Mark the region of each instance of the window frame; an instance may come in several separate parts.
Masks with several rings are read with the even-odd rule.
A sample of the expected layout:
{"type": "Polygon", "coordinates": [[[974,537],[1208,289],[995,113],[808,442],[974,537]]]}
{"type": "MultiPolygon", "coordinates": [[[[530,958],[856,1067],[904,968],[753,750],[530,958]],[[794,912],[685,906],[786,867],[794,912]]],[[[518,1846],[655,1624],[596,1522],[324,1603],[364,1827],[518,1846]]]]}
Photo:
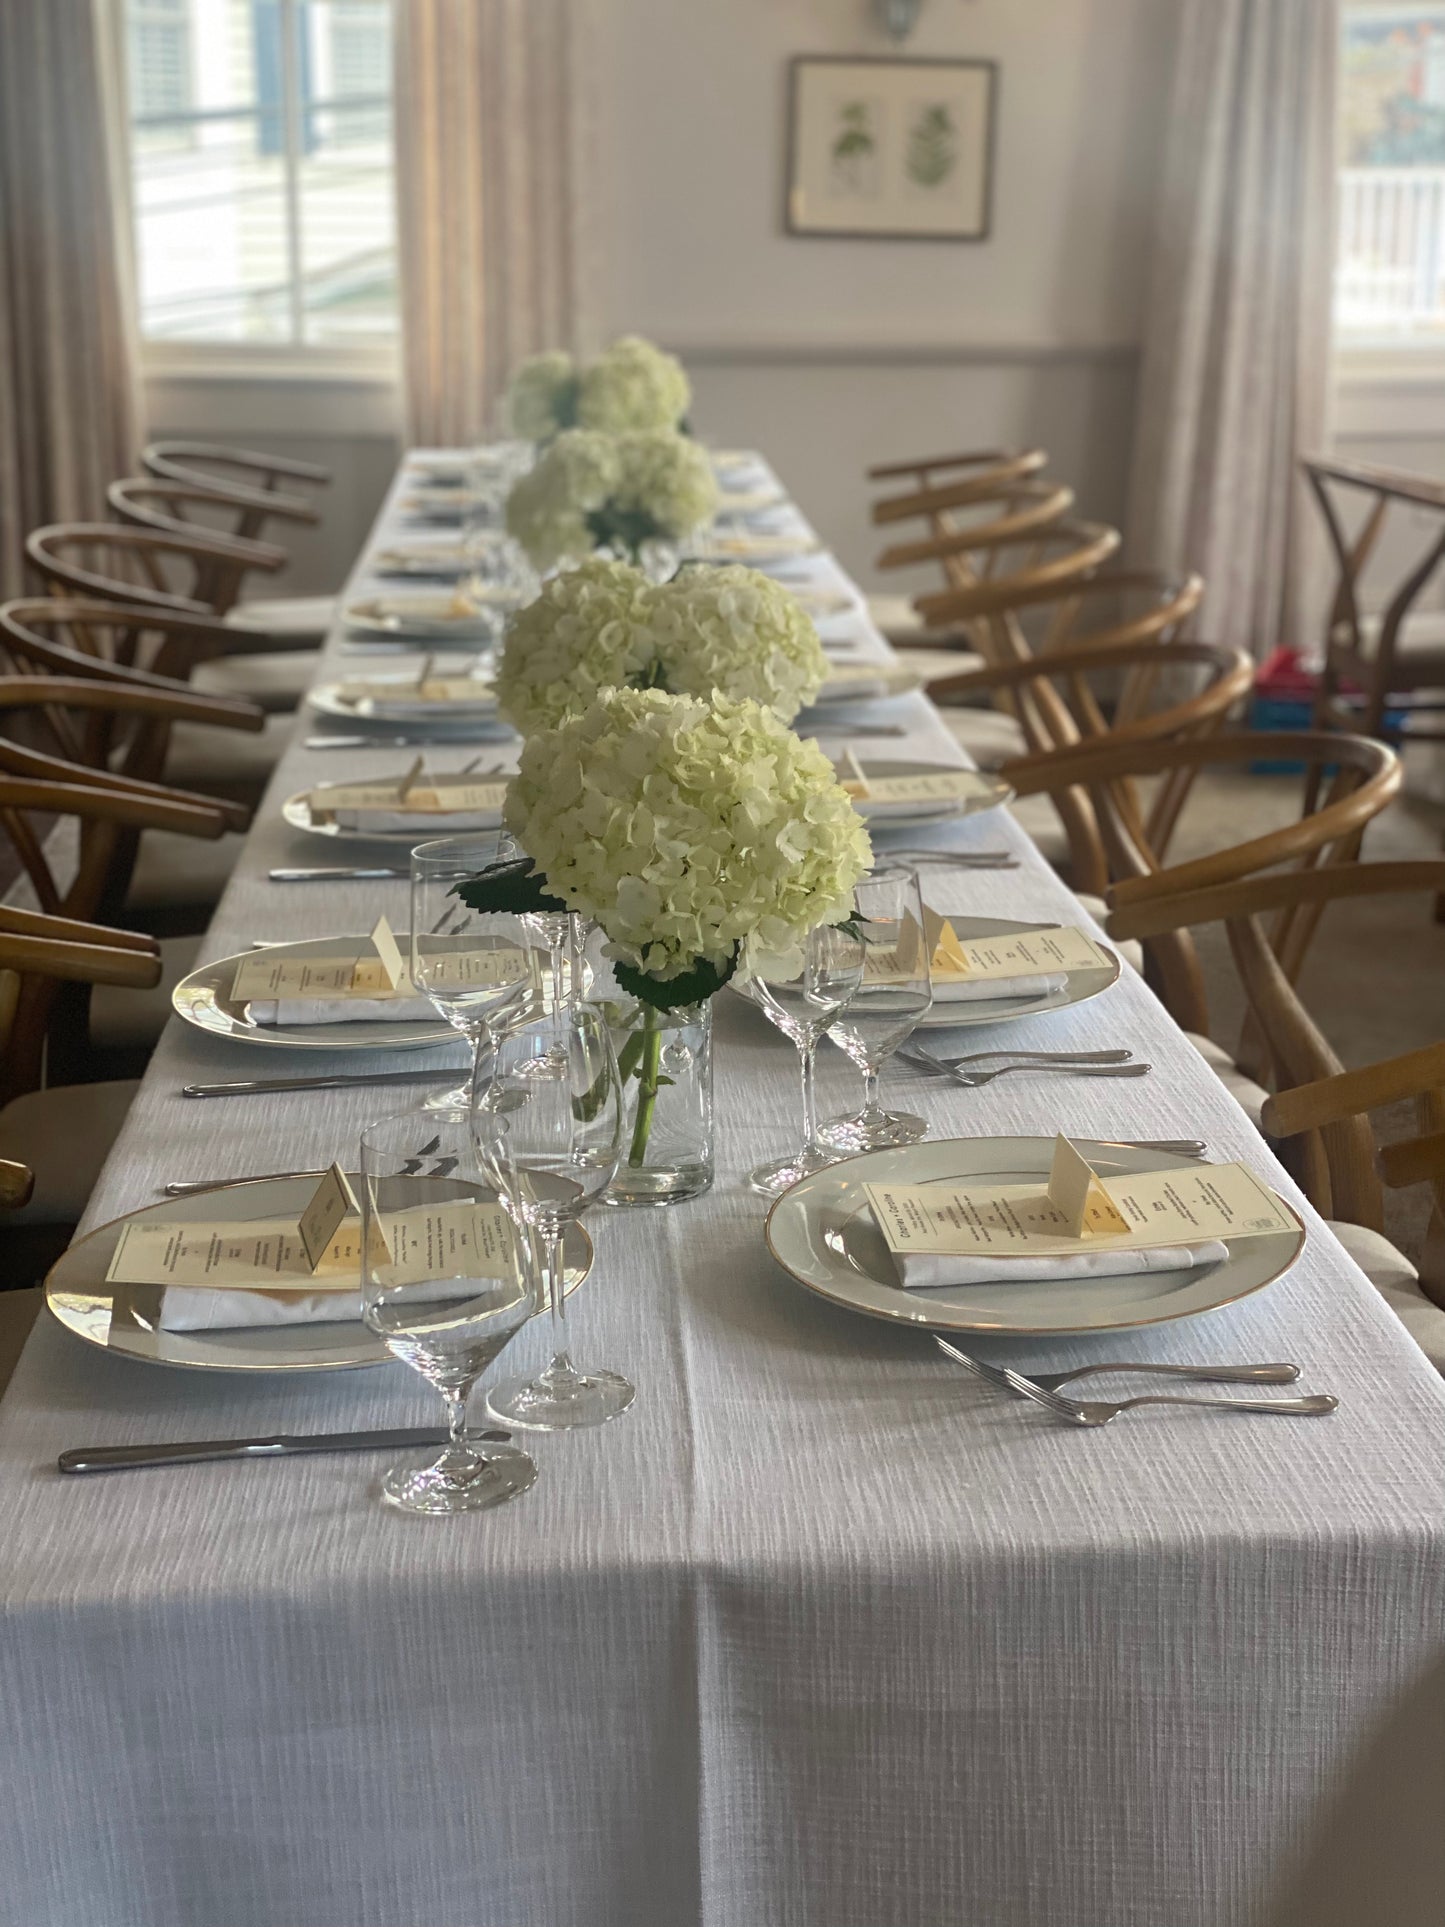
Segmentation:
{"type": "MultiPolygon", "coordinates": [[[[300,340],[242,342],[185,340],[145,336],[136,277],[132,275],[134,328],[142,374],[149,386],[165,382],[304,382],[376,390],[393,388],[399,378],[401,351],[399,312],[395,335],[390,340],[340,344],[300,340]]],[[[301,0],[279,0],[284,74],[283,122],[286,139],[286,208],[288,259],[295,267],[302,260],[300,196],[300,132],[307,106],[299,94],[294,30],[288,30],[301,0]]],[[[120,192],[127,215],[132,260],[139,258],[138,212],[131,166],[132,93],[130,81],[128,11],[123,3],[110,12],[113,70],[120,78],[122,132],[120,192]]],[[[289,279],[291,321],[294,333],[304,313],[303,279],[298,273],[289,279]]],[[[394,0],[378,0],[390,19],[394,0]]]]}

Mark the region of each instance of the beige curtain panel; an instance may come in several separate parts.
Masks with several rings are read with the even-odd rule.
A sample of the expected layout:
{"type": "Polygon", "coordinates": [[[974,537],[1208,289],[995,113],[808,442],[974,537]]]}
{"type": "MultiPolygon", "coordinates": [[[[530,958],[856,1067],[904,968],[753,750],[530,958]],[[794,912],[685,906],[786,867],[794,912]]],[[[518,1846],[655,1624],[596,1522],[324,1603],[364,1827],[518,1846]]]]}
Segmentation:
{"type": "Polygon", "coordinates": [[[51,521],[105,515],[105,487],[134,466],[141,437],[141,411],[127,247],[129,224],[120,193],[120,135],[114,10],[103,0],[0,0],[0,589],[8,597],[24,591],[23,540],[30,529],[51,521]]]}
{"type": "Polygon", "coordinates": [[[576,347],[582,324],[579,271],[585,136],[582,108],[585,22],[581,0],[396,0],[396,129],[401,295],[408,439],[412,444],[465,445],[498,431],[497,402],[517,361],[543,349],[576,347]]]}
{"type": "Polygon", "coordinates": [[[1296,460],[1326,444],[1334,201],[1334,105],[1338,20],[1331,0],[1182,0],[1163,169],[1156,203],[1128,519],[1131,552],[1161,566],[1198,568],[1209,585],[1202,626],[1210,637],[1265,653],[1277,643],[1318,644],[1318,596],[1307,558],[1317,552],[1296,460]]]}

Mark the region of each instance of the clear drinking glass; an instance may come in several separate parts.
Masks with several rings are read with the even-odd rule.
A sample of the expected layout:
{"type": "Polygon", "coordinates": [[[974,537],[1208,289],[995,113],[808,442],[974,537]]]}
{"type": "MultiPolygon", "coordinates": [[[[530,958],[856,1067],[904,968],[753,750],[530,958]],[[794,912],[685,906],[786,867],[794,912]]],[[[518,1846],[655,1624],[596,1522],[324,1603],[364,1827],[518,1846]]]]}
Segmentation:
{"type": "Polygon", "coordinates": [[[493,1046],[496,1027],[525,1013],[535,988],[533,956],[520,918],[472,910],[455,893],[456,887],[509,852],[510,843],[499,829],[419,843],[411,853],[411,931],[409,968],[414,985],[472,1046],[472,1063],[466,1083],[427,1101],[432,1108],[470,1108],[480,1059],[493,1046]]]}
{"type": "Polygon", "coordinates": [[[367,1126],[361,1140],[363,1240],[362,1303],[364,1321],[396,1355],[417,1370],[447,1400],[450,1440],[433,1463],[396,1465],[382,1480],[387,1500],[407,1510],[444,1515],[498,1505],[528,1489],[537,1474],[532,1458],[516,1447],[472,1441],[466,1432],[466,1401],[475,1382],[539,1306],[540,1270],[530,1241],[519,1233],[504,1203],[517,1183],[500,1116],[474,1120],[469,1110],[408,1112],[367,1126]]]}
{"type": "Polygon", "coordinates": [[[884,1065],[932,1006],[932,983],[918,872],[905,866],[882,865],[855,887],[854,908],[864,943],[865,961],[861,986],[826,1033],[858,1067],[864,1077],[864,1105],[858,1113],[829,1121],[819,1129],[822,1141],[840,1150],[853,1153],[912,1143],[926,1134],[926,1120],[913,1114],[887,1111],[879,1103],[879,1080],[884,1065]]]}
{"type": "Polygon", "coordinates": [[[491,1083],[476,1105],[479,1132],[487,1132],[491,1115],[503,1113],[517,1182],[512,1208],[538,1242],[552,1320],[554,1356],[536,1379],[505,1382],[490,1394],[489,1409],[507,1424],[547,1431],[597,1425],[622,1413],[634,1400],[634,1388],[615,1371],[575,1366],[568,1347],[561,1244],[566,1226],[599,1200],[614,1176],[622,1144],[622,1109],[616,1058],[602,1014],[587,1004],[556,1009],[498,1039],[491,1083]]]}
{"type": "Polygon", "coordinates": [[[796,1044],[801,1060],[804,1139],[798,1151],[752,1170],[747,1180],[753,1189],[772,1198],[812,1173],[836,1162],[846,1154],[823,1143],[817,1132],[815,1093],[815,1058],[818,1041],[856,993],[862,978],[864,954],[863,940],[848,926],[826,926],[812,932],[804,946],[800,967],[750,976],[744,988],[774,1024],[796,1044]]]}

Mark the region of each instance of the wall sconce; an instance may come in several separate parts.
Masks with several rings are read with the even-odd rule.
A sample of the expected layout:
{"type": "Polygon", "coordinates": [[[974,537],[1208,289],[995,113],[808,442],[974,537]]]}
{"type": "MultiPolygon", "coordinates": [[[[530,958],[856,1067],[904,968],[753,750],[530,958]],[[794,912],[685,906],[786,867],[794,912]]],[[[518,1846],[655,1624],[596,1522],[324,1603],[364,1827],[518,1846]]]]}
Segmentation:
{"type": "Polygon", "coordinates": [[[880,27],[896,42],[903,42],[915,28],[922,9],[922,0],[872,0],[874,15],[880,27]]]}

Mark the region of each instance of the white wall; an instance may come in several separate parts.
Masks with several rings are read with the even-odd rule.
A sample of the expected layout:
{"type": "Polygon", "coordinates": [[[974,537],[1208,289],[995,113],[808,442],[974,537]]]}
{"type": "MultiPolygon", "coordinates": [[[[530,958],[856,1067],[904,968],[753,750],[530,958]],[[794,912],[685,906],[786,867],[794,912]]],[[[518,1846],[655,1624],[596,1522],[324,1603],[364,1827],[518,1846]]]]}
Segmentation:
{"type": "Polygon", "coordinates": [[[698,427],[723,442],[761,442],[847,563],[864,575],[879,544],[867,522],[863,472],[869,462],[936,449],[1042,443],[1088,514],[1122,515],[1147,214],[1172,18],[1171,0],[927,0],[908,54],[991,58],[1001,63],[993,235],[983,243],[837,240],[787,236],[782,225],[787,63],[793,54],[887,52],[861,0],[605,0],[597,94],[600,155],[594,238],[600,335],[632,327],[674,346],[695,376],[698,427]]]}

